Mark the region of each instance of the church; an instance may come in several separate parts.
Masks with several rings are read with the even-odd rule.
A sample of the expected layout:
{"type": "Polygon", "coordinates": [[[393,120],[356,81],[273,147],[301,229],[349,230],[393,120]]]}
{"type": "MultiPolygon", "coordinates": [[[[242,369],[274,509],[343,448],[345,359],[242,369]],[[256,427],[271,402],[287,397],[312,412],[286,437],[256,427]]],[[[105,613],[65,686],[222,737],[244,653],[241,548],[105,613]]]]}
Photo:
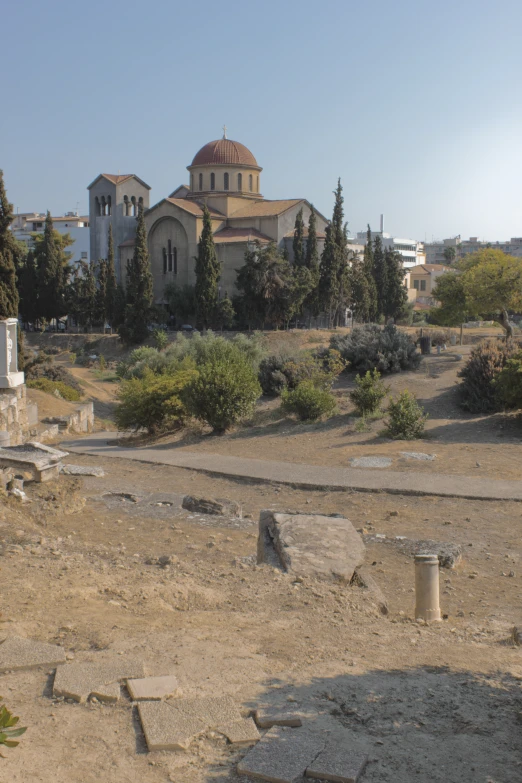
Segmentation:
{"type": "MultiPolygon", "coordinates": [[[[304,221],[307,226],[312,204],[305,199],[267,200],[261,193],[261,168],[252,152],[241,143],[228,139],[225,128],[222,138],[205,144],[196,154],[188,167],[190,185],[182,185],[152,207],[149,202],[150,187],[135,174],[120,175],[101,174],[89,185],[90,257],[94,260],[107,257],[108,229],[112,224],[117,274],[120,282],[124,285],[127,262],[133,257],[137,212],[143,207],[147,233],[149,254],[154,284],[154,303],[162,304],[165,285],[173,282],[181,287],[195,282],[195,260],[198,242],[203,226],[203,208],[205,203],[210,212],[217,255],[222,267],[219,295],[234,294],[237,270],[243,265],[245,252],[258,243],[262,246],[272,242],[282,251],[286,248],[291,261],[295,217],[302,208],[304,221]]],[[[319,253],[323,249],[327,219],[316,211],[319,253]]]]}

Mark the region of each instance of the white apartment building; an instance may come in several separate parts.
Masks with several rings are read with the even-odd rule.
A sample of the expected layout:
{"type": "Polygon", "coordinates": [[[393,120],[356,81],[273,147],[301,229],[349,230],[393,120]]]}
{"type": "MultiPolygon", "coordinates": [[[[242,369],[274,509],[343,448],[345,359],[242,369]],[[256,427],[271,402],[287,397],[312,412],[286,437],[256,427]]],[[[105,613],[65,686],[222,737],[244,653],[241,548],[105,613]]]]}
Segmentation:
{"type": "Polygon", "coordinates": [[[522,257],[522,237],[512,238],[508,241],[502,241],[490,242],[481,240],[477,237],[470,237],[469,240],[462,240],[459,234],[457,236],[425,244],[426,259],[426,263],[431,264],[447,264],[464,256],[490,247],[494,249],[498,249],[513,256],[522,257]]]}
{"type": "MultiPolygon", "coordinates": [[[[426,262],[426,258],[424,254],[424,244],[413,239],[395,237],[387,233],[380,231],[371,231],[372,241],[377,236],[381,236],[383,247],[392,249],[400,254],[402,258],[403,268],[408,269],[426,262]]],[[[367,232],[358,232],[356,236],[356,242],[366,245],[367,232]]]]}
{"type": "MultiPolygon", "coordinates": [[[[81,216],[76,212],[68,212],[63,216],[52,218],[54,229],[63,234],[68,233],[75,242],[67,250],[72,253],[71,264],[80,260],[89,261],[90,251],[90,240],[89,217],[81,216]]],[[[28,247],[32,246],[33,238],[32,233],[43,233],[46,215],[41,213],[34,212],[30,213],[17,213],[10,227],[16,239],[25,243],[28,247]]]]}

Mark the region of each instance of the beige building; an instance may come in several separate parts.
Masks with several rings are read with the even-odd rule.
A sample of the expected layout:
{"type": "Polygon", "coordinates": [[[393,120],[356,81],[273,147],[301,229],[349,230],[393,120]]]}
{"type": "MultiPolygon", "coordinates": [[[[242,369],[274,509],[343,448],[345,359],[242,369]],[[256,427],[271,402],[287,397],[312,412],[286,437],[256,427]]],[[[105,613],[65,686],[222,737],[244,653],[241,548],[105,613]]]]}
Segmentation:
{"type": "MultiPolygon", "coordinates": [[[[190,174],[190,184],[180,186],[168,196],[148,209],[147,185],[133,175],[117,175],[124,178],[119,191],[113,194],[110,208],[102,215],[96,215],[98,202],[93,202],[93,213],[91,220],[91,233],[99,234],[98,228],[106,233],[113,216],[123,212],[125,221],[130,221],[133,215],[129,216],[123,204],[124,190],[133,184],[142,187],[151,267],[154,281],[154,295],[156,303],[163,303],[165,284],[173,282],[180,286],[195,283],[195,259],[198,241],[203,227],[203,208],[206,203],[210,212],[218,257],[222,264],[220,294],[233,294],[237,270],[243,265],[245,252],[257,242],[264,246],[273,240],[280,250],[286,249],[292,259],[292,234],[297,213],[302,209],[304,221],[307,225],[312,205],[305,199],[266,200],[261,193],[261,168],[250,150],[241,143],[228,139],[225,134],[222,139],[210,142],[201,148],[187,168],[190,174]],[[96,221],[104,223],[103,227],[98,227],[96,221]]],[[[120,281],[124,282],[126,266],[133,254],[134,246],[135,220],[132,220],[134,232],[118,241],[115,233],[115,243],[118,248],[120,281]]],[[[327,220],[316,211],[319,252],[321,252],[327,220]]],[[[107,188],[114,175],[100,175],[91,186],[91,198],[99,198],[93,187],[105,182],[107,188]]]]}
{"type": "Polygon", "coordinates": [[[447,272],[455,271],[450,266],[437,264],[422,264],[409,269],[406,274],[406,286],[408,290],[408,301],[414,303],[414,309],[419,310],[429,309],[437,305],[437,301],[434,299],[433,294],[438,278],[447,272]]]}

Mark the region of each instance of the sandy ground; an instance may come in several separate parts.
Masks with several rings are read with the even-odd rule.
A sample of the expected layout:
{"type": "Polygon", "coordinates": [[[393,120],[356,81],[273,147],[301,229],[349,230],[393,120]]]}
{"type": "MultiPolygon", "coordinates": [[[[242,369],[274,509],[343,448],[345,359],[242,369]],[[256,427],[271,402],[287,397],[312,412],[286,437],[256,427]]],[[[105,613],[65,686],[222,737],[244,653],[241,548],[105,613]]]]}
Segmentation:
{"type": "MultiPolygon", "coordinates": [[[[97,654],[129,651],[142,656],[151,673],[177,673],[184,696],[232,694],[245,711],[260,703],[287,703],[289,698],[318,712],[322,720],[350,728],[371,755],[362,783],[430,781],[449,783],[504,783],[522,778],[521,691],[522,653],[511,641],[512,625],[521,624],[522,575],[520,535],[522,504],[368,494],[311,492],[228,481],[174,468],[73,455],[72,463],[104,465],[106,478],[62,478],[54,485],[27,485],[32,503],[21,507],[12,499],[0,502],[2,600],[1,634],[16,633],[63,645],[76,661],[94,660],[97,654]],[[454,571],[441,571],[441,607],[448,619],[430,627],[413,623],[413,563],[395,544],[370,543],[366,561],[389,603],[390,615],[383,617],[362,588],[308,580],[300,583],[271,567],[255,565],[258,512],[261,508],[343,514],[367,532],[453,542],[463,546],[464,558],[454,571]],[[178,503],[185,492],[240,500],[245,517],[241,520],[197,516],[181,510],[178,503]],[[165,569],[145,561],[167,553],[174,563],[165,569]],[[122,497],[114,492],[135,494],[139,503],[122,497]]],[[[137,716],[126,693],[118,706],[80,705],[52,699],[52,677],[45,669],[0,675],[0,692],[28,729],[19,746],[0,760],[0,780],[15,783],[165,782],[200,783],[243,781],[233,769],[245,750],[234,750],[220,737],[205,734],[186,752],[147,752],[137,716]]]]}

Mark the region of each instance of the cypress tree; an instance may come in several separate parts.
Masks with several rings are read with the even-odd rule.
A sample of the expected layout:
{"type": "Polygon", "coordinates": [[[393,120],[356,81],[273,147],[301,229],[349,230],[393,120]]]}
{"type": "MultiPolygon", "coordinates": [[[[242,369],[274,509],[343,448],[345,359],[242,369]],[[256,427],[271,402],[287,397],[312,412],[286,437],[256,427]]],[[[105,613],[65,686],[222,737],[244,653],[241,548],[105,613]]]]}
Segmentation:
{"type": "Polygon", "coordinates": [[[359,258],[356,254],[352,258],[350,270],[350,284],[352,296],[352,302],[357,320],[363,323],[368,321],[370,317],[370,299],[368,281],[365,273],[364,260],[359,258]]]}
{"type": "Polygon", "coordinates": [[[305,262],[304,243],[304,232],[303,209],[301,208],[297,214],[296,217],[294,229],[293,248],[293,264],[297,267],[303,266],[305,262]]]}
{"type": "Polygon", "coordinates": [[[9,227],[13,219],[13,206],[8,202],[3,179],[3,171],[0,169],[0,318],[4,319],[18,316],[19,295],[16,284],[15,253],[15,241],[9,227]]]}
{"type": "Polygon", "coordinates": [[[400,316],[404,309],[407,302],[407,291],[404,281],[404,270],[402,264],[402,256],[391,248],[386,248],[385,253],[385,257],[387,284],[387,298],[385,315],[395,319],[400,316]]]}
{"type": "Polygon", "coordinates": [[[221,266],[217,258],[213,235],[211,217],[209,211],[205,204],[203,215],[203,227],[198,246],[198,253],[195,266],[196,282],[195,286],[196,312],[197,317],[204,327],[208,327],[215,314],[218,301],[218,285],[220,277],[221,266]]]}
{"type": "Polygon", "coordinates": [[[318,289],[320,276],[319,267],[319,257],[317,241],[316,214],[312,204],[308,225],[308,233],[305,258],[305,265],[310,273],[310,291],[305,300],[304,306],[309,314],[309,324],[310,326],[312,316],[317,317],[320,310],[319,294],[318,289]]]}
{"type": "Polygon", "coordinates": [[[373,276],[375,281],[377,297],[377,317],[386,315],[388,296],[388,291],[387,270],[384,252],[382,244],[381,236],[377,233],[373,245],[373,276]]]}
{"type": "Polygon", "coordinates": [[[37,278],[37,268],[34,254],[31,250],[27,256],[25,263],[19,273],[20,315],[23,323],[26,324],[30,322],[34,322],[37,318],[38,299],[37,278]]]}
{"type": "Polygon", "coordinates": [[[329,328],[332,324],[332,320],[335,313],[338,296],[338,250],[335,244],[332,223],[328,223],[325,232],[325,243],[321,259],[320,268],[319,293],[321,305],[328,314],[328,320],[329,328]]]}
{"type": "Polygon", "coordinates": [[[140,343],[148,337],[148,327],[151,316],[151,309],[153,301],[153,281],[150,267],[143,207],[139,209],[134,251],[133,257],[129,265],[127,272],[126,301],[124,322],[118,329],[123,340],[129,343],[140,343]]]}
{"type": "Polygon", "coordinates": [[[104,259],[100,259],[98,263],[96,292],[95,299],[95,322],[102,324],[104,329],[107,318],[107,308],[106,310],[107,296],[108,266],[108,260],[104,259]]]}
{"type": "Polygon", "coordinates": [[[115,319],[117,290],[118,289],[115,269],[114,250],[112,224],[109,224],[108,239],[107,274],[105,307],[106,317],[111,327],[117,327],[119,324],[114,323],[115,319]]]}
{"type": "Polygon", "coordinates": [[[65,246],[71,242],[67,235],[62,238],[54,231],[52,219],[49,210],[46,217],[43,237],[35,237],[35,252],[38,270],[38,316],[49,320],[56,319],[57,323],[61,316],[65,314],[65,294],[67,275],[64,267],[68,262],[67,256],[63,251],[65,246]]]}
{"type": "Polygon", "coordinates": [[[368,319],[371,321],[377,320],[378,315],[377,290],[374,275],[374,265],[371,229],[369,225],[367,227],[367,239],[364,251],[363,262],[363,268],[368,294],[368,319]]]}

